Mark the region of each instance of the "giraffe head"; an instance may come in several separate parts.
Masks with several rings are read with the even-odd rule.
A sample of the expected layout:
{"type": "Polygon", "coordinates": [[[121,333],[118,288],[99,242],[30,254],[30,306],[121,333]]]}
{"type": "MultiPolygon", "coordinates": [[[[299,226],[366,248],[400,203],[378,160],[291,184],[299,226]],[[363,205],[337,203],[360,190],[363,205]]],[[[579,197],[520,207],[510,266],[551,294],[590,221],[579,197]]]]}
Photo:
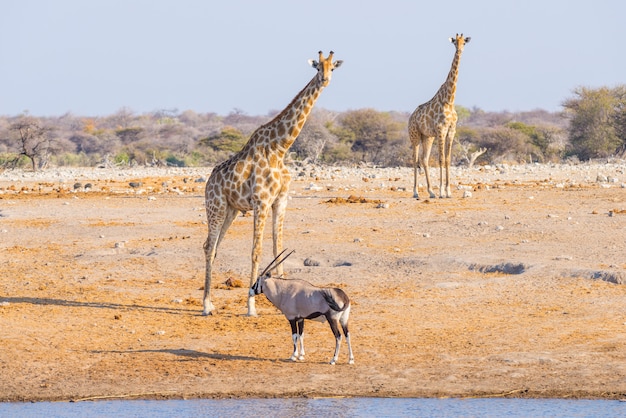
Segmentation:
{"type": "Polygon", "coordinates": [[[456,37],[452,38],[453,37],[449,38],[450,42],[454,44],[457,50],[462,52],[465,44],[470,42],[471,38],[472,37],[463,37],[463,33],[459,35],[457,32],[456,37]]]}
{"type": "Polygon", "coordinates": [[[336,68],[340,67],[343,61],[339,60],[334,62],[332,61],[334,52],[331,50],[327,58],[324,58],[322,51],[319,51],[319,61],[311,59],[308,61],[310,65],[318,71],[317,75],[323,86],[325,87],[330,83],[332,71],[336,68]]]}

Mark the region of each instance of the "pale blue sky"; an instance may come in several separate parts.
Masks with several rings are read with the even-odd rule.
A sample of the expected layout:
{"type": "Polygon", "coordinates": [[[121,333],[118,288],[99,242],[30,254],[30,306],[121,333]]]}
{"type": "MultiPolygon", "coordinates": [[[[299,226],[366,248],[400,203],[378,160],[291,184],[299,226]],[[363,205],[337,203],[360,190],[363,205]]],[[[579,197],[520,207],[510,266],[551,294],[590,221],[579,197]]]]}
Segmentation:
{"type": "Polygon", "coordinates": [[[624,52],[626,4],[623,0],[526,0],[522,1],[448,0],[426,2],[405,0],[320,0],[316,1],[260,0],[2,0],[0,4],[0,115],[16,115],[26,110],[36,116],[55,116],[70,112],[76,115],[107,116],[126,106],[139,114],[161,109],[191,110],[226,115],[236,107],[251,115],[264,115],[284,108],[315,73],[306,60],[317,57],[317,50],[335,50],[335,58],[345,60],[316,106],[338,111],[366,108],[385,110],[410,111],[433,96],[448,73],[455,48],[447,39],[458,32],[472,37],[461,59],[456,104],[490,111],[561,110],[561,104],[577,86],[610,87],[626,83],[626,56],[624,52]]]}

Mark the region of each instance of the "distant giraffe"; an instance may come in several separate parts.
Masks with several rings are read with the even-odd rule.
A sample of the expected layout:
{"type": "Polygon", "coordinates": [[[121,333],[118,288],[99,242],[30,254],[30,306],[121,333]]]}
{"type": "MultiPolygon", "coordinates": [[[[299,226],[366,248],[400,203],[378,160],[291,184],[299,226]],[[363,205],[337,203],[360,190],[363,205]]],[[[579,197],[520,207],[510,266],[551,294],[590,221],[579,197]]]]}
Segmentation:
{"type": "MultiPolygon", "coordinates": [[[[298,136],[322,90],[330,83],[332,71],[342,64],[341,60],[333,62],[333,51],[326,59],[320,50],[319,61],[309,60],[310,65],[317,70],[316,75],[296,96],[286,108],[272,120],[258,128],[239,152],[214,168],[206,184],[205,196],[208,226],[208,236],[204,246],[206,262],[205,282],[203,302],[203,315],[210,315],[215,309],[211,301],[211,281],[212,267],[218,246],[238,213],[252,210],[254,215],[254,228],[250,288],[256,280],[262,253],[262,241],[265,224],[271,209],[273,217],[273,252],[276,257],[282,250],[283,223],[286,209],[290,176],[284,161],[285,154],[298,136]]],[[[248,296],[248,316],[256,316],[254,296],[248,296]]],[[[278,273],[282,275],[282,266],[278,266],[278,273]]]]}
{"type": "Polygon", "coordinates": [[[428,191],[431,198],[436,197],[431,187],[429,172],[429,161],[432,145],[435,138],[438,142],[440,173],[440,197],[444,198],[443,175],[444,165],[446,170],[445,181],[445,197],[451,197],[450,184],[450,167],[452,146],[456,131],[457,115],[454,105],[460,58],[465,44],[470,42],[470,37],[463,38],[463,34],[449,39],[455,45],[456,50],[449,73],[446,80],[431,100],[417,107],[409,119],[408,129],[413,151],[414,184],[413,189],[413,197],[419,199],[417,182],[419,165],[424,168],[428,191]],[[420,155],[420,146],[424,147],[420,155]]]}

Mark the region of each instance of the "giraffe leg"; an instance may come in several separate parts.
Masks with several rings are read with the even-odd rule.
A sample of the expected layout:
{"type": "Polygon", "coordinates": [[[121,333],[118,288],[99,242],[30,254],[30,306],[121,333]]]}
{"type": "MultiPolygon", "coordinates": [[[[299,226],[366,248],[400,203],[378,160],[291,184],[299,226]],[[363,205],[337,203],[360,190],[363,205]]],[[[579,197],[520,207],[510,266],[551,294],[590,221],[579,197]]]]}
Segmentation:
{"type": "Polygon", "coordinates": [[[452,198],[450,183],[450,177],[451,157],[452,147],[456,131],[455,124],[452,124],[448,130],[446,146],[445,162],[446,170],[446,177],[445,181],[446,191],[446,198],[452,198]]]}
{"type": "MultiPolygon", "coordinates": [[[[277,198],[272,206],[273,220],[273,252],[275,258],[283,249],[283,227],[287,202],[287,190],[285,187],[285,193],[281,193],[277,198]]],[[[283,274],[283,264],[281,263],[277,268],[277,273],[279,276],[283,274]]]]}
{"type": "Polygon", "coordinates": [[[203,300],[203,315],[211,315],[215,308],[211,301],[211,296],[210,292],[211,288],[212,266],[216,256],[217,249],[225,234],[232,223],[238,212],[237,210],[229,207],[224,208],[220,207],[207,208],[207,216],[209,228],[207,239],[204,245],[206,267],[205,274],[205,280],[203,300]]]}
{"type": "Polygon", "coordinates": [[[419,199],[418,188],[418,177],[419,161],[419,157],[420,145],[418,140],[413,146],[413,172],[414,176],[413,191],[413,198],[419,199]]]}
{"type": "Polygon", "coordinates": [[[203,315],[211,315],[215,308],[211,301],[211,293],[210,295],[211,284],[212,266],[215,256],[218,238],[218,230],[217,225],[212,225],[209,222],[209,233],[203,247],[204,249],[206,266],[205,275],[205,279],[203,299],[203,315]]]}
{"type": "MultiPolygon", "coordinates": [[[[254,209],[254,230],[252,254],[252,264],[249,287],[251,288],[258,276],[258,270],[262,254],[262,244],[263,234],[269,210],[269,206],[265,204],[258,204],[254,209]]],[[[257,316],[255,304],[255,297],[253,295],[248,297],[248,309],[247,316],[257,316]]]]}
{"type": "Polygon", "coordinates": [[[440,182],[439,183],[439,194],[440,198],[444,198],[444,178],[445,154],[445,144],[446,134],[441,132],[438,136],[439,165],[440,176],[439,178],[440,182]]]}
{"type": "Polygon", "coordinates": [[[434,138],[432,137],[424,139],[423,143],[424,149],[420,157],[421,161],[421,164],[424,169],[427,184],[427,188],[430,198],[435,198],[436,196],[433,190],[432,191],[429,169],[429,163],[430,155],[434,138]]]}
{"type": "Polygon", "coordinates": [[[216,252],[226,233],[229,228],[239,212],[238,210],[231,207],[228,207],[226,211],[225,218],[220,231],[216,246],[216,252]]]}

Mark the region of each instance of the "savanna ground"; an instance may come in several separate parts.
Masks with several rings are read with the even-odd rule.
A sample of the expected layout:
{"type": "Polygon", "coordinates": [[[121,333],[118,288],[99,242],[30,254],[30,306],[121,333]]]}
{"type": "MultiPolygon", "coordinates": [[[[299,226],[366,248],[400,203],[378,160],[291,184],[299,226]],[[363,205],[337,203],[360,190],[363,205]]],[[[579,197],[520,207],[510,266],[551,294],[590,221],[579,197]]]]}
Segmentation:
{"type": "MultiPolygon", "coordinates": [[[[51,170],[41,173],[6,171],[0,177],[0,401],[75,400],[121,398],[321,397],[328,396],[428,397],[516,396],[624,399],[626,395],[626,167],[624,163],[569,166],[504,166],[454,170],[453,199],[428,199],[414,200],[411,195],[411,169],[335,168],[304,167],[294,169],[285,227],[285,246],[297,251],[284,263],[287,276],[343,288],[352,299],[351,332],[356,364],[348,365],[345,343],[337,366],[328,365],[335,344],[327,323],[306,322],[306,361],[291,363],[292,340],[287,320],[263,296],[257,297],[258,317],[245,317],[252,233],[252,215],[237,217],[218,252],[212,288],[217,315],[201,317],[206,227],[202,179],[210,169],[103,170],[51,170]]],[[[270,227],[266,229],[263,264],[271,260],[270,227]]]]}

